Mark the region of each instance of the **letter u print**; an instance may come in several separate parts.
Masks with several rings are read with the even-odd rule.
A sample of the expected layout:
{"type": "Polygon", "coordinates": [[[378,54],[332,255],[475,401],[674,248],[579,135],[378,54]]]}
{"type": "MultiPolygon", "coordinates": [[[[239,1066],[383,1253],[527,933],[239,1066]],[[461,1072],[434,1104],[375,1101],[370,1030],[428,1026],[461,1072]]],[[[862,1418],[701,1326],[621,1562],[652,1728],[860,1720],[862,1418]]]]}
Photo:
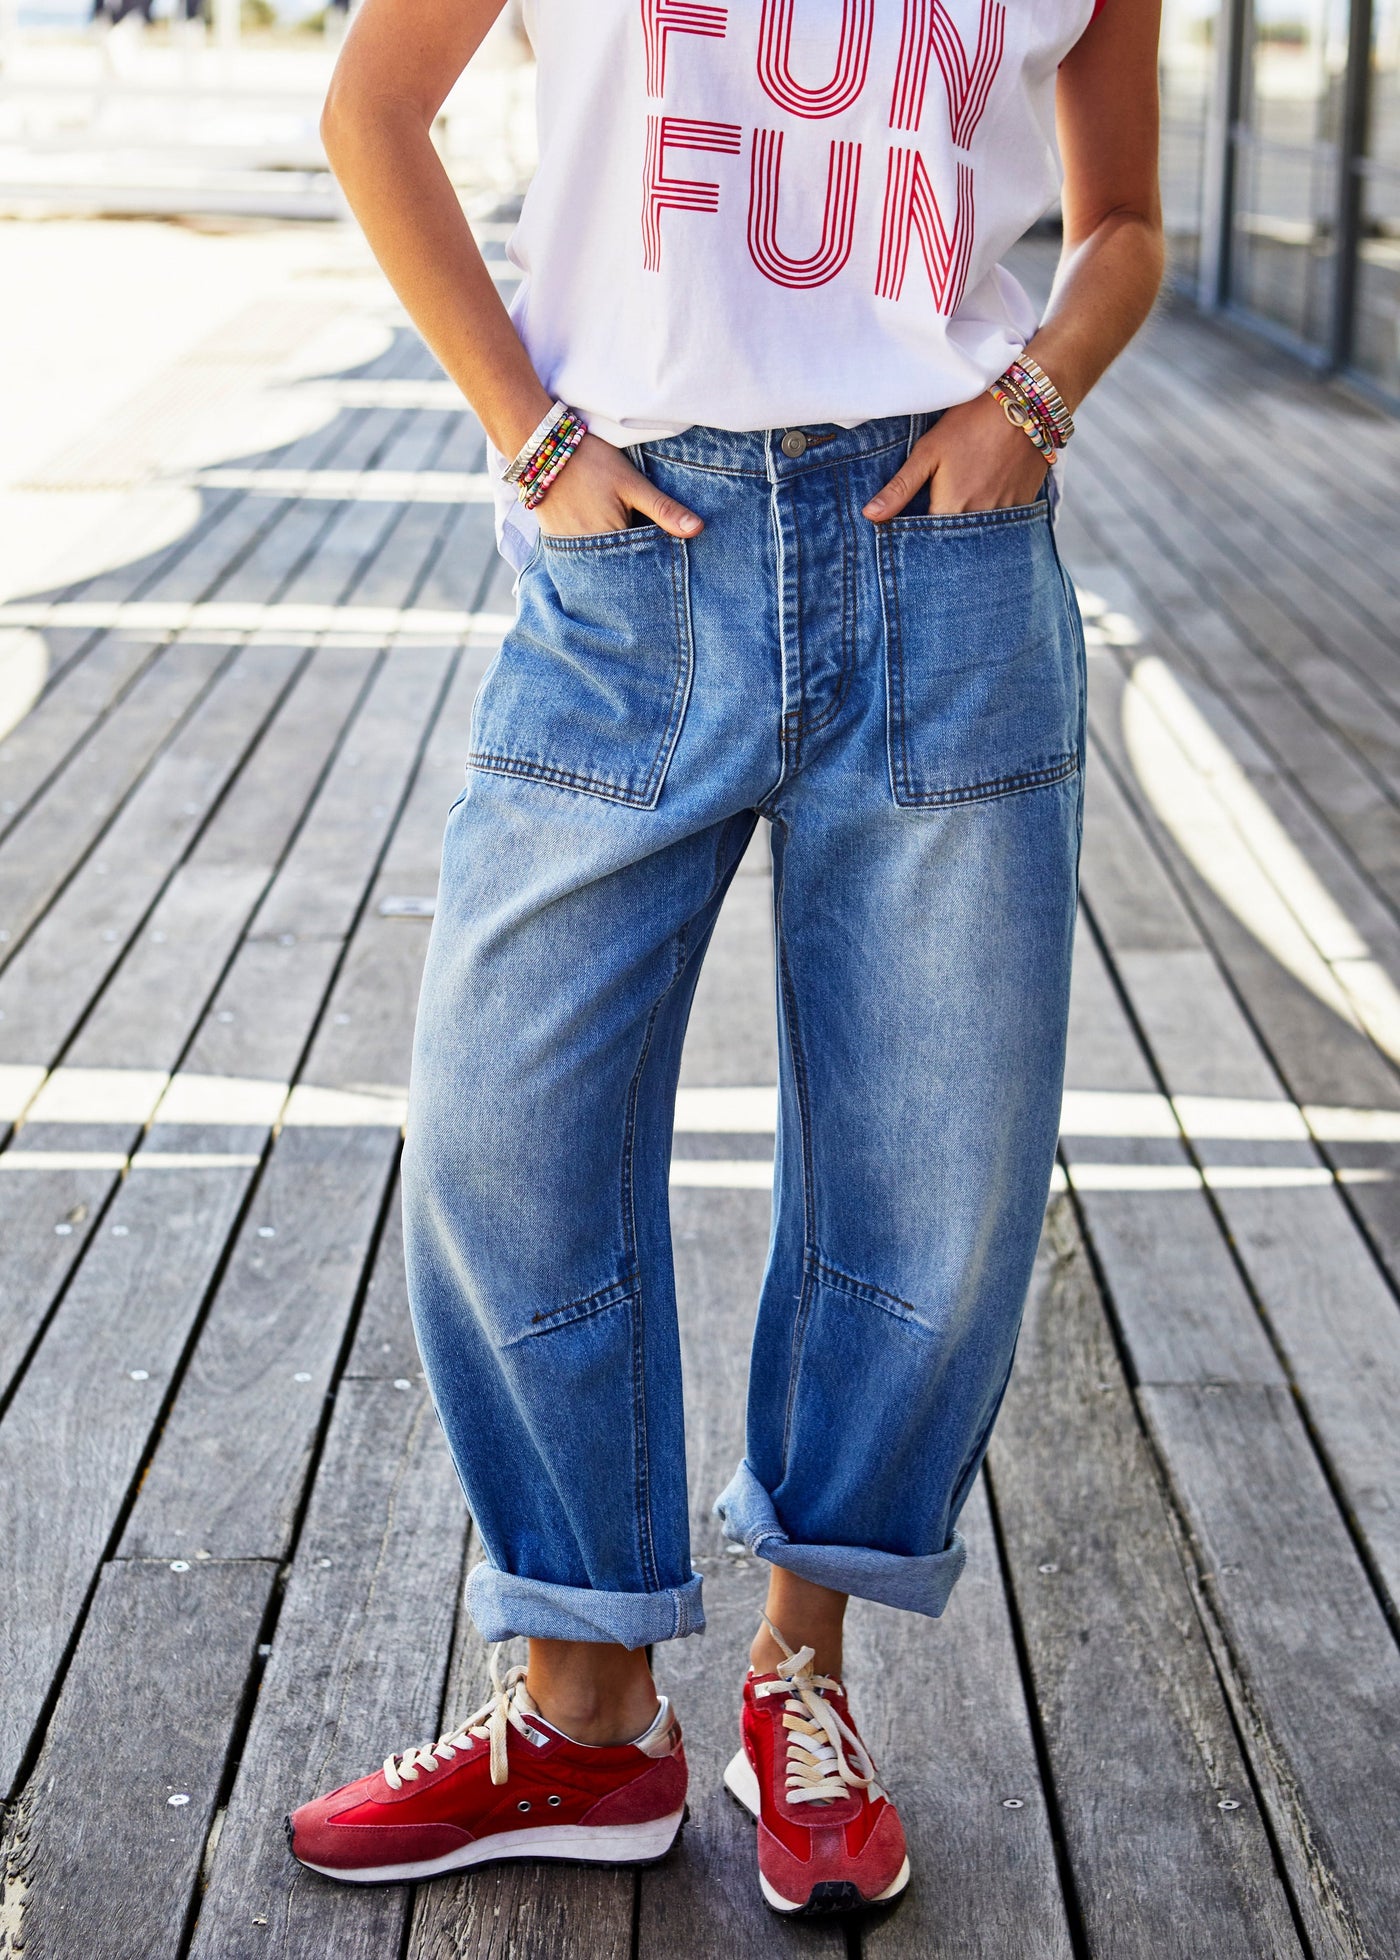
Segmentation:
{"type": "Polygon", "coordinates": [[[853,105],[861,93],[868,74],[874,14],[874,0],[842,0],[842,14],[834,74],[830,82],[817,88],[797,83],[791,71],[791,48],[796,0],[763,0],[759,37],[758,76],[765,93],[782,109],[799,116],[821,120],[844,112],[853,105]]]}
{"type": "Polygon", "coordinates": [[[830,144],[822,236],[816,251],[803,260],[785,253],[778,241],[778,218],[784,137],[781,132],[759,128],[753,135],[748,233],[749,250],[756,265],[774,283],[791,288],[812,288],[832,281],[848,261],[853,245],[861,159],[860,143],[834,141],[830,144]]]}

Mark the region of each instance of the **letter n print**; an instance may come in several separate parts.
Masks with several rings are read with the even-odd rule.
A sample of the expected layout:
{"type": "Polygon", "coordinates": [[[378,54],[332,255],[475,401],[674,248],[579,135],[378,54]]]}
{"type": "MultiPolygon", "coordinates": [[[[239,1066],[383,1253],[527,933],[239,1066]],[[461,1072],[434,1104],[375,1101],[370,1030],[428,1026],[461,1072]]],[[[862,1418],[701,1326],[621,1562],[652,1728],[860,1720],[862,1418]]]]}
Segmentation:
{"type": "Polygon", "coordinates": [[[916,150],[890,149],[876,284],[876,296],[896,300],[901,297],[914,236],[919,240],[937,311],[950,316],[960,303],[966,283],[974,233],[973,173],[971,167],[959,160],[956,170],[956,209],[951,231],[946,225],[921,156],[916,150]]]}

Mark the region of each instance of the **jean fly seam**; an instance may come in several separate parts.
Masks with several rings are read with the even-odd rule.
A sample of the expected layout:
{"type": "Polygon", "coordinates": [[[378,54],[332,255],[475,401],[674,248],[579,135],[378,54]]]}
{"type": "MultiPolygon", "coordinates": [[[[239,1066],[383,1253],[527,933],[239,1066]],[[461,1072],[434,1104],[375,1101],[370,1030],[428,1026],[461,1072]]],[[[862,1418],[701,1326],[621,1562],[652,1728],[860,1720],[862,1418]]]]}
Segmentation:
{"type": "Polygon", "coordinates": [[[780,675],[779,762],[777,777],[769,790],[757,800],[755,807],[772,818],[771,804],[779,793],[787,777],[789,760],[786,736],[788,691],[788,651],[785,618],[785,548],[778,499],[779,482],[773,467],[771,453],[767,452],[770,524],[775,548],[776,589],[780,675]]]}
{"type": "Polygon", "coordinates": [[[841,580],[841,660],[835,688],[826,708],[813,719],[806,719],[804,701],[798,725],[800,741],[820,732],[837,719],[849,691],[856,663],[857,629],[857,588],[856,541],[852,529],[850,509],[851,488],[849,459],[843,459],[838,465],[840,480],[836,502],[842,537],[841,580]]]}

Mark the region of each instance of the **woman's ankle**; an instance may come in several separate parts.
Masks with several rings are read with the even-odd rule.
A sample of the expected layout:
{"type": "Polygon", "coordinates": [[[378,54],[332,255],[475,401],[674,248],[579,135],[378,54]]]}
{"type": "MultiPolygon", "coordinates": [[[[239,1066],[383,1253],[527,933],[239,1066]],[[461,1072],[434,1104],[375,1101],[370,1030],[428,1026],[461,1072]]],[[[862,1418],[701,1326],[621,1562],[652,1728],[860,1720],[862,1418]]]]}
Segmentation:
{"type": "Polygon", "coordinates": [[[634,1741],[650,1724],[660,1706],[645,1653],[602,1643],[531,1640],[526,1687],[543,1717],[573,1741],[592,1746],[607,1746],[634,1741]]]}
{"type": "Polygon", "coordinates": [[[847,1596],[807,1581],[778,1567],[771,1568],[765,1622],[761,1622],[750,1649],[750,1663],[756,1673],[772,1673],[785,1657],[784,1647],[769,1630],[770,1622],[792,1652],[809,1645],[814,1651],[814,1671],[840,1679],[843,1656],[843,1625],[847,1596]]]}

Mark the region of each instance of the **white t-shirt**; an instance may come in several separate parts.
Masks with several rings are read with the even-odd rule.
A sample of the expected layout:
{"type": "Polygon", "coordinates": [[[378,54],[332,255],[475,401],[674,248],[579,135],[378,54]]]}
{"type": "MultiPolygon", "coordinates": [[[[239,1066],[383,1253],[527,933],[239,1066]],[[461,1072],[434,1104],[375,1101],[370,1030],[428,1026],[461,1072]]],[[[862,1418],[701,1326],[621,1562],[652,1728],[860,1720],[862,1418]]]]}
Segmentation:
{"type": "Polygon", "coordinates": [[[545,388],[578,409],[595,433],[623,447],[705,425],[740,430],[837,423],[937,409],[973,398],[1004,370],[1036,328],[1035,308],[999,261],[1058,196],[1060,177],[1054,134],[1054,75],[1102,0],[605,0],[524,0],[525,22],[537,55],[540,161],[507,253],[524,275],[511,312],[545,388]]]}

